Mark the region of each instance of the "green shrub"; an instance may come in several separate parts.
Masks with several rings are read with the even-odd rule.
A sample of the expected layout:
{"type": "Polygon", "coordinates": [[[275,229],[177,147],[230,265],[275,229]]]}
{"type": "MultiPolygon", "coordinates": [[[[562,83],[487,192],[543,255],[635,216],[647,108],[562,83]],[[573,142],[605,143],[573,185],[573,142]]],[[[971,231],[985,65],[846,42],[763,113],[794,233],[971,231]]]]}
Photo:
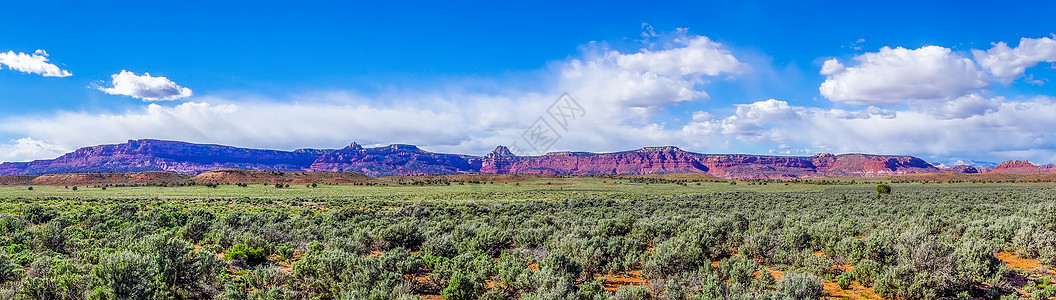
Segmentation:
{"type": "Polygon", "coordinates": [[[237,244],[230,248],[225,255],[225,258],[230,260],[235,259],[242,260],[248,263],[260,263],[265,261],[267,254],[263,248],[258,247],[256,248],[248,246],[245,244],[237,244]]]}
{"type": "Polygon", "coordinates": [[[98,297],[116,299],[153,299],[155,286],[151,282],[157,272],[157,267],[151,258],[125,251],[102,255],[99,264],[92,271],[94,289],[91,292],[98,297]]]}
{"type": "Polygon", "coordinates": [[[838,276],[836,281],[838,286],[842,289],[846,290],[850,285],[852,280],[851,272],[844,272],[838,276]]]}
{"type": "Polygon", "coordinates": [[[891,186],[886,184],[878,184],[876,188],[878,194],[890,194],[891,192],[891,186]]]}
{"type": "Polygon", "coordinates": [[[6,253],[0,251],[0,284],[20,279],[24,273],[22,268],[11,260],[6,253]]]}
{"type": "Polygon", "coordinates": [[[441,296],[446,300],[470,300],[475,299],[480,287],[475,283],[466,278],[461,272],[455,272],[450,279],[448,284],[441,292],[441,296]]]}
{"type": "Polygon", "coordinates": [[[826,294],[823,288],[823,280],[815,275],[798,273],[787,274],[785,278],[778,283],[777,290],[782,294],[793,299],[818,299],[826,294]]]}
{"type": "Polygon", "coordinates": [[[653,299],[645,287],[624,285],[619,288],[613,296],[608,299],[617,300],[642,300],[653,299]]]}
{"type": "Polygon", "coordinates": [[[59,214],[55,209],[50,207],[46,208],[36,203],[27,205],[22,208],[21,212],[24,218],[28,221],[34,224],[40,224],[45,223],[58,216],[59,214]]]}
{"type": "Polygon", "coordinates": [[[862,259],[851,272],[854,279],[864,286],[869,287],[873,286],[874,281],[882,271],[882,266],[874,260],[868,259],[862,259]]]}

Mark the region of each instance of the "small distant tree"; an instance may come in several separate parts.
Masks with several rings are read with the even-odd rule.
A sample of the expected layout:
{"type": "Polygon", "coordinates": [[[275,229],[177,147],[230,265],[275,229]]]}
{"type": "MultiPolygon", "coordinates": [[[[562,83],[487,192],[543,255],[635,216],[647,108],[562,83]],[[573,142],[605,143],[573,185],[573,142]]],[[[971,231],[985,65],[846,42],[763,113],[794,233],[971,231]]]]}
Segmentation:
{"type": "Polygon", "coordinates": [[[878,185],[877,186],[877,190],[878,194],[890,194],[891,192],[891,188],[889,185],[885,184],[880,184],[878,185]]]}
{"type": "Polygon", "coordinates": [[[79,187],[76,186],[72,187],[73,192],[74,191],[76,191],[79,189],[77,188],[79,187]]]}
{"type": "Polygon", "coordinates": [[[32,191],[33,189],[33,187],[31,186],[27,188],[29,189],[27,190],[32,191]]]}

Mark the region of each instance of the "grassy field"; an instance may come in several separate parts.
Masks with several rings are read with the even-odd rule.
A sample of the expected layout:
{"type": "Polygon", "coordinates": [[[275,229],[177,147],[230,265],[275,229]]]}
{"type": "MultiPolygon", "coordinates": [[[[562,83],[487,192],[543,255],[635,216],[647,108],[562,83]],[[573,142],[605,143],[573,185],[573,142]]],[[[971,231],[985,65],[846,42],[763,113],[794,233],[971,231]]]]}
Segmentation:
{"type": "Polygon", "coordinates": [[[892,183],[885,179],[818,179],[814,183],[763,181],[714,182],[675,177],[542,177],[509,181],[441,182],[403,178],[383,180],[374,185],[248,185],[161,187],[28,186],[0,187],[0,299],[593,299],[868,299],[1043,298],[1056,296],[1052,263],[1056,262],[1056,183],[892,183]],[[877,194],[877,184],[890,184],[890,194],[877,194]]]}
{"type": "Polygon", "coordinates": [[[889,180],[853,178],[826,178],[840,185],[778,182],[759,183],[750,181],[720,182],[689,181],[684,184],[635,182],[629,179],[613,179],[580,177],[533,179],[514,182],[473,183],[445,185],[405,185],[398,184],[354,185],[350,184],[309,186],[303,185],[291,185],[287,188],[277,188],[269,184],[257,184],[244,187],[228,184],[215,187],[199,186],[173,187],[144,186],[118,187],[80,186],[75,190],[68,186],[12,186],[0,187],[0,198],[42,199],[47,198],[82,199],[151,199],[174,200],[215,199],[272,199],[276,200],[293,198],[318,199],[386,199],[415,200],[551,200],[567,199],[584,193],[618,199],[622,196],[657,196],[703,194],[722,192],[796,192],[819,191],[835,187],[868,190],[875,189],[876,183],[887,183],[897,187],[925,186],[938,188],[959,187],[1048,186],[1056,186],[1052,183],[1019,182],[1015,183],[893,183],[889,180]]]}

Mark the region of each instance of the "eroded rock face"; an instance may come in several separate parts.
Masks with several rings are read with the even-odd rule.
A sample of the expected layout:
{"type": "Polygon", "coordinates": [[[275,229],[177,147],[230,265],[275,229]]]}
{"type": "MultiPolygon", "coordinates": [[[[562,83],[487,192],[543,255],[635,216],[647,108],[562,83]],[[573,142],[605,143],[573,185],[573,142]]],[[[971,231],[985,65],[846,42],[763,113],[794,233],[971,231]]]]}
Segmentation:
{"type": "Polygon", "coordinates": [[[52,160],[40,160],[27,163],[8,163],[0,164],[0,174],[41,174],[87,172],[122,172],[165,171],[184,174],[196,174],[206,171],[224,168],[300,171],[306,169],[314,160],[328,151],[311,149],[292,151],[266,150],[249,149],[218,145],[196,144],[181,142],[153,140],[132,140],[122,144],[102,145],[82,148],[52,160]]]}
{"type": "Polygon", "coordinates": [[[293,151],[263,150],[156,140],[135,140],[122,144],[85,147],[52,160],[0,164],[0,174],[42,174],[84,172],[125,172],[164,171],[194,175],[218,169],[240,169],[294,172],[318,171],[323,172],[354,172],[373,176],[470,173],[575,175],[700,173],[718,177],[747,179],[766,178],[770,179],[827,176],[882,176],[917,173],[939,173],[943,171],[916,157],[857,154],[836,155],[825,153],[809,156],[779,156],[732,154],[701,154],[684,151],[676,147],[649,147],[636,150],[610,153],[557,152],[539,156],[518,156],[502,145],[487,155],[477,156],[429,152],[412,145],[397,144],[381,147],[365,148],[355,143],[338,150],[318,150],[310,149],[293,151]]]}
{"type": "Polygon", "coordinates": [[[941,173],[939,169],[919,158],[910,156],[875,155],[863,154],[844,154],[832,156],[815,157],[815,163],[818,167],[820,173],[830,176],[865,177],[869,177],[924,173],[941,173]]]}
{"type": "Polygon", "coordinates": [[[1019,174],[1046,173],[1050,166],[1039,167],[1028,161],[1022,160],[1012,160],[1003,162],[996,166],[987,169],[986,172],[993,173],[1019,174]]]}
{"type": "Polygon", "coordinates": [[[253,170],[227,169],[222,169],[204,172],[191,179],[196,182],[206,182],[231,184],[235,183],[256,184],[272,184],[276,183],[293,184],[330,183],[349,183],[366,182],[370,180],[370,177],[359,173],[341,172],[288,172],[253,170]]]}
{"type": "Polygon", "coordinates": [[[541,156],[516,157],[495,155],[496,151],[484,157],[481,172],[488,173],[508,174],[513,173],[532,174],[567,175],[628,174],[659,174],[682,173],[707,173],[708,167],[701,164],[698,154],[683,151],[675,147],[652,147],[631,151],[610,153],[560,152],[551,153],[541,156]]]}
{"type": "Polygon", "coordinates": [[[415,146],[396,144],[385,147],[367,148],[358,147],[358,143],[346,148],[329,152],[317,158],[307,169],[311,171],[340,172],[355,172],[373,176],[437,174],[477,173],[481,167],[479,158],[474,156],[428,152],[421,150],[415,146]]]}
{"type": "Polygon", "coordinates": [[[945,169],[943,171],[947,173],[960,174],[969,174],[980,173],[979,169],[973,166],[965,165],[958,165],[960,166],[956,166],[945,169]]]}

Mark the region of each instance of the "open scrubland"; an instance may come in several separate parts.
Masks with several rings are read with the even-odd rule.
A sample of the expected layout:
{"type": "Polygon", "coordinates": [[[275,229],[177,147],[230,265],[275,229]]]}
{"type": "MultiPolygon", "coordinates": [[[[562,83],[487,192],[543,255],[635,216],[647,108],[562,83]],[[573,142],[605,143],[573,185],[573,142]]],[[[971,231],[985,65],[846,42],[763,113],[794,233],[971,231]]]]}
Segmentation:
{"type": "Polygon", "coordinates": [[[1056,297],[1053,265],[1056,261],[1056,184],[989,178],[906,178],[769,181],[728,181],[695,175],[562,177],[493,175],[391,177],[361,182],[236,183],[201,183],[179,186],[91,184],[87,185],[26,185],[0,187],[0,299],[653,299],[1007,299],[1056,297]],[[877,192],[880,184],[891,187],[888,193],[877,192]]]}

